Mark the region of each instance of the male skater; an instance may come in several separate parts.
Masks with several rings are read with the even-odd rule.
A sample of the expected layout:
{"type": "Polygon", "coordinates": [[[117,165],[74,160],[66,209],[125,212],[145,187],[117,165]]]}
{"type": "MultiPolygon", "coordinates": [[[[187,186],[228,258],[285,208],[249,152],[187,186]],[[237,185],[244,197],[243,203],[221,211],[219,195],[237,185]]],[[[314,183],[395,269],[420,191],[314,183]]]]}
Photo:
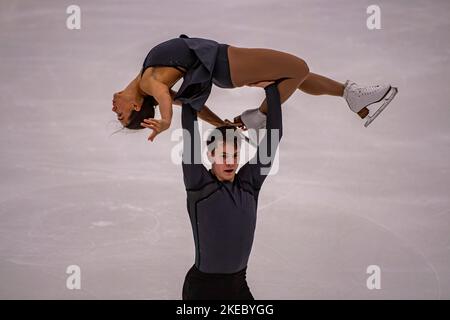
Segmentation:
{"type": "Polygon", "coordinates": [[[246,281],[246,269],[253,242],[256,222],[259,191],[272,165],[279,142],[282,136],[282,118],[280,97],[276,82],[264,87],[266,93],[268,106],[265,135],[258,146],[255,157],[248,162],[236,173],[239,160],[240,139],[233,126],[217,127],[208,139],[208,157],[212,164],[212,169],[208,171],[201,162],[200,134],[198,129],[196,111],[187,105],[182,106],[183,147],[183,161],[182,165],[187,196],[187,207],[192,227],[196,250],[195,263],[187,273],[183,288],[183,300],[200,299],[213,300],[211,299],[254,300],[246,281]]]}

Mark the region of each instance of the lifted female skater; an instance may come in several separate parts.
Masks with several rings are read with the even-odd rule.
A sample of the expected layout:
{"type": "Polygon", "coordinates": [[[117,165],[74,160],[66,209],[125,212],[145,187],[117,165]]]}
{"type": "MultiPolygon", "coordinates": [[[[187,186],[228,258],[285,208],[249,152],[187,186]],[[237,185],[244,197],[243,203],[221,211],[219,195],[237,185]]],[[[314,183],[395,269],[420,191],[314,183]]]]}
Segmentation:
{"type": "MultiPolygon", "coordinates": [[[[349,80],[344,84],[310,72],[306,62],[300,58],[290,54],[269,49],[255,48],[244,48],[218,43],[212,40],[197,38],[190,38],[185,35],[178,37],[159,44],[150,50],[137,77],[123,90],[114,94],[112,110],[117,113],[118,119],[124,127],[131,129],[143,129],[147,123],[153,131],[149,137],[151,141],[161,132],[169,128],[172,120],[172,104],[188,104],[197,111],[200,118],[209,122],[215,126],[224,125],[223,121],[207,108],[204,105],[210,93],[213,84],[223,88],[232,88],[252,85],[266,81],[282,80],[278,85],[282,104],[298,89],[309,94],[341,96],[345,98],[350,109],[366,121],[365,126],[369,125],[389,103],[397,93],[397,89],[387,85],[381,85],[362,87],[349,80]],[[172,86],[183,76],[184,80],[178,92],[171,90],[172,86]],[[154,109],[157,104],[160,109],[161,119],[154,119],[154,109]],[[367,107],[385,99],[381,107],[369,108],[367,107]]],[[[265,125],[268,101],[264,100],[259,108],[245,111],[235,119],[235,124],[246,128],[259,129],[265,125]]]]}

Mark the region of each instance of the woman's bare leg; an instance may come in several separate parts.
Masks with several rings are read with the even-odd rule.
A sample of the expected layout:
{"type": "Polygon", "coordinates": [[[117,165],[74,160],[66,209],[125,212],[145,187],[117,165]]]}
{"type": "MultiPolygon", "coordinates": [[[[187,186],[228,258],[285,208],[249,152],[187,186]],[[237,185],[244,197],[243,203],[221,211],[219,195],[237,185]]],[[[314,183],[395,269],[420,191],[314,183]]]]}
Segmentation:
{"type": "Polygon", "coordinates": [[[343,96],[344,90],[344,84],[338,82],[320,75],[310,72],[306,78],[299,87],[299,89],[306,93],[313,95],[326,95],[339,96],[343,96]]]}
{"type": "MultiPolygon", "coordinates": [[[[299,89],[304,92],[308,94],[315,95],[325,95],[338,96],[342,97],[344,92],[344,84],[338,82],[320,75],[310,72],[299,86],[293,89],[299,89]]],[[[280,91],[280,97],[282,101],[286,101],[288,97],[284,97],[282,92],[291,92],[291,85],[295,87],[295,79],[289,79],[282,82],[278,87],[280,91]],[[284,91],[282,86],[286,86],[289,88],[284,91]]],[[[266,100],[264,100],[260,107],[260,111],[264,112],[267,108],[266,104],[266,100]]]]}
{"type": "MultiPolygon", "coordinates": [[[[298,88],[306,93],[314,95],[322,95],[343,96],[344,88],[344,84],[314,73],[309,72],[309,69],[305,61],[298,57],[284,52],[269,49],[255,48],[243,48],[228,46],[228,54],[231,79],[235,87],[245,86],[264,81],[272,81],[281,79],[285,79],[278,84],[278,88],[280,93],[281,103],[285,102],[298,88]]],[[[357,113],[362,119],[370,112],[366,107],[357,113]]],[[[267,113],[267,103],[265,99],[259,108],[262,112],[267,113]]]]}
{"type": "MultiPolygon", "coordinates": [[[[228,54],[231,79],[235,87],[248,85],[266,80],[266,81],[285,79],[278,84],[280,95],[281,103],[287,100],[299,87],[306,78],[309,73],[309,69],[305,61],[293,55],[287,53],[269,49],[255,48],[243,48],[228,46],[228,54]]],[[[267,104],[265,99],[259,108],[262,112],[267,113],[267,104]]]]}
{"type": "MultiPolygon", "coordinates": [[[[322,95],[343,96],[345,85],[333,80],[320,75],[316,74],[310,72],[305,80],[301,84],[298,89],[306,93],[313,95],[322,95]]],[[[361,118],[365,118],[369,114],[369,110],[366,108],[364,108],[357,113],[361,118]]]]}

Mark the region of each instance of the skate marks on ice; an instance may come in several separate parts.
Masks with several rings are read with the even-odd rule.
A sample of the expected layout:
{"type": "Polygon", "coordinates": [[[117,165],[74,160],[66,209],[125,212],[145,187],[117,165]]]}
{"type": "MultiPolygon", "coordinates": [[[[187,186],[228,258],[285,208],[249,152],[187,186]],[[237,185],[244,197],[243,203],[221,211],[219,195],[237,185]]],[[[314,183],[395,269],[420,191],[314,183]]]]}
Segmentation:
{"type": "MultiPolygon", "coordinates": [[[[131,296],[145,298],[150,293],[143,287],[156,279],[149,277],[140,287],[135,284],[147,276],[149,270],[159,267],[160,262],[155,262],[160,239],[174,234],[161,230],[161,216],[172,214],[175,209],[171,207],[170,202],[148,192],[149,181],[96,181],[38,189],[0,203],[0,216],[2,220],[0,227],[0,261],[1,277],[9,286],[4,286],[0,296],[7,298],[49,298],[53,297],[88,298],[99,297],[110,298],[131,296]],[[83,279],[82,292],[74,295],[69,295],[65,288],[66,267],[73,264],[79,265],[82,269],[83,279]],[[22,279],[28,279],[30,286],[24,286],[22,279]],[[36,285],[44,286],[40,291],[36,285]]],[[[167,289],[155,283],[151,293],[164,297],[168,297],[167,289]]],[[[183,204],[182,198],[174,200],[183,204]]]]}
{"type": "Polygon", "coordinates": [[[441,299],[441,279],[434,265],[424,251],[388,223],[384,223],[382,217],[374,210],[369,214],[359,213],[360,207],[355,207],[355,200],[331,194],[327,190],[326,183],[316,184],[311,181],[296,186],[295,197],[288,197],[269,211],[259,213],[254,246],[249,266],[249,283],[257,299],[324,299],[389,299],[406,298],[441,299]],[[366,268],[370,265],[379,265],[382,272],[382,290],[368,290],[366,286],[367,275],[366,268]],[[324,197],[330,200],[325,202],[316,201],[318,197],[324,197]]]}

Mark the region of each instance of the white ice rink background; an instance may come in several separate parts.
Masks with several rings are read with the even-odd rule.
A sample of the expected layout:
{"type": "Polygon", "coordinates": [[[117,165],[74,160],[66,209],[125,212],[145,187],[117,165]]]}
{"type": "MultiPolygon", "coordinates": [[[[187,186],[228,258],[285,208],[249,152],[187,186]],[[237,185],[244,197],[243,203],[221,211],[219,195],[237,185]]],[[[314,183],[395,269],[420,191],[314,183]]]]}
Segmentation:
{"type": "MultiPolygon", "coordinates": [[[[248,283],[256,299],[450,299],[450,124],[449,61],[450,1],[299,1],[295,0],[159,1],[0,1],[0,299],[30,299],[180,299],[184,277],[194,260],[194,244],[188,216],[180,166],[171,163],[171,132],[180,126],[180,108],[175,107],[172,127],[149,143],[147,130],[132,134],[120,133],[111,136],[116,120],[111,108],[112,93],[121,90],[138,72],[149,49],[158,43],[183,33],[244,47],[265,47],[289,52],[304,59],[312,71],[342,82],[348,79],[367,85],[388,82],[399,87],[397,98],[367,129],[341,98],[309,96],[298,90],[283,106],[284,134],[280,147],[278,173],[269,177],[261,190],[255,241],[248,268],[248,283]],[[81,267],[81,290],[66,289],[66,267],[75,264],[81,267]],[[381,7],[381,30],[368,30],[366,8],[373,3],[381,7]],[[81,8],[81,30],[68,30],[66,8],[73,3],[81,8]],[[369,290],[366,285],[368,265],[381,267],[381,290],[369,290]]],[[[232,118],[245,109],[258,106],[264,95],[260,88],[221,89],[214,87],[207,105],[223,118],[232,118]]]]}

